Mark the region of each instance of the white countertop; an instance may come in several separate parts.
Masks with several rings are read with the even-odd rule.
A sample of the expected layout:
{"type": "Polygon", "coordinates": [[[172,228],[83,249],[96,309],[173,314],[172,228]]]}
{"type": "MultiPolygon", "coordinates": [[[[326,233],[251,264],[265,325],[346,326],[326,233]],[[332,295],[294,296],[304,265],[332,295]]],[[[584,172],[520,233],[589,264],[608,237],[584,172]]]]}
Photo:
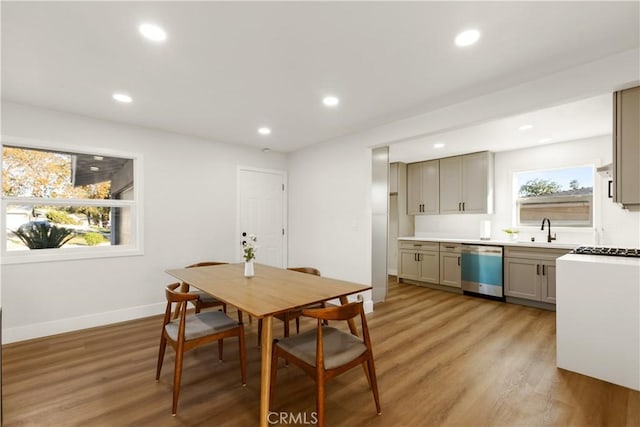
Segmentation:
{"type": "MultiPolygon", "coordinates": [[[[407,236],[403,237],[399,237],[398,240],[435,242],[452,243],[482,244],[487,245],[512,246],[545,248],[556,249],[573,249],[581,246],[580,244],[564,243],[553,242],[551,243],[535,241],[537,242],[521,241],[497,240],[486,240],[466,238],[426,237],[418,236],[407,236]]],[[[602,258],[601,256],[597,258],[602,258]]]]}
{"type": "MultiPolygon", "coordinates": [[[[624,266],[625,265],[636,266],[640,268],[640,258],[634,257],[613,256],[599,255],[573,254],[567,254],[557,259],[563,261],[575,262],[593,264],[607,264],[624,266]]],[[[638,283],[640,283],[640,270],[637,271],[638,275],[636,278],[638,283]]]]}

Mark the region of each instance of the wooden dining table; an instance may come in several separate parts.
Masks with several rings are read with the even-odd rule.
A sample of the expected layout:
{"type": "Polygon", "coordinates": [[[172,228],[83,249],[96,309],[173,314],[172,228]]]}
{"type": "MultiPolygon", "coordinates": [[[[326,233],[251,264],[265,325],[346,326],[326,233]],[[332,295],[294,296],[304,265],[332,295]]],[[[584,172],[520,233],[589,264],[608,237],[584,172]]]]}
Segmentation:
{"type": "MultiPolygon", "coordinates": [[[[370,285],[365,285],[278,268],[255,263],[255,273],[253,277],[244,277],[244,264],[239,263],[193,268],[185,268],[165,270],[168,274],[232,306],[263,321],[261,344],[260,426],[266,427],[268,423],[273,331],[272,333],[274,315],[311,304],[338,298],[342,304],[347,304],[347,296],[372,289],[370,285]]],[[[350,321],[349,326],[352,333],[357,334],[356,324],[350,321]]]]}

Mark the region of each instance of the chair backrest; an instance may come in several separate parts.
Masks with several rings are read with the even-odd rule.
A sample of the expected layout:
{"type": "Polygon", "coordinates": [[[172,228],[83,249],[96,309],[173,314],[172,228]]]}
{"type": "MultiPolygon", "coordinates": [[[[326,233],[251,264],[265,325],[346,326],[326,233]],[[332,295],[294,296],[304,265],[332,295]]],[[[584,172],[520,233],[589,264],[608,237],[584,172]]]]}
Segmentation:
{"type": "Polygon", "coordinates": [[[188,301],[196,300],[199,295],[176,291],[179,286],[181,286],[181,283],[173,283],[166,286],[165,291],[167,302],[163,324],[164,325],[168,324],[171,320],[172,316],[171,315],[172,311],[174,311],[174,319],[180,316],[181,330],[183,327],[186,315],[186,305],[188,301]],[[175,312],[173,309],[173,304],[176,304],[175,312]]]}
{"type": "MultiPolygon", "coordinates": [[[[362,334],[363,341],[368,350],[371,351],[371,343],[362,300],[339,306],[333,306],[325,308],[303,310],[303,315],[317,319],[317,366],[320,367],[324,366],[324,355],[322,339],[323,333],[323,321],[327,320],[338,321],[347,321],[359,316],[361,320],[362,334]]],[[[350,324],[349,327],[352,334],[357,335],[357,330],[354,325],[350,324]]]]}
{"type": "Polygon", "coordinates": [[[363,305],[361,301],[357,301],[345,305],[303,310],[303,315],[321,320],[333,320],[344,321],[349,320],[359,315],[364,314],[363,305]]]}
{"type": "Polygon", "coordinates": [[[288,268],[288,270],[295,271],[303,273],[310,274],[318,276],[322,276],[319,270],[315,268],[311,267],[290,267],[292,268],[288,268]]]}
{"type": "Polygon", "coordinates": [[[208,266],[213,266],[218,265],[229,264],[225,262],[210,262],[206,261],[208,262],[202,262],[194,264],[189,265],[184,268],[188,268],[201,267],[208,266]]]}

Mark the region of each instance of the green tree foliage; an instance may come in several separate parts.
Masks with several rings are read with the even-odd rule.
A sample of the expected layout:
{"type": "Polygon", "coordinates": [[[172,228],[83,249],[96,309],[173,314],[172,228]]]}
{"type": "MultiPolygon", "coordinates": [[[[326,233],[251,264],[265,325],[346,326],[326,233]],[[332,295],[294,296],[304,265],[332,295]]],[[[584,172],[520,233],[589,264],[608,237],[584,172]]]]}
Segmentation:
{"type": "Polygon", "coordinates": [[[561,190],[561,185],[555,182],[540,178],[536,178],[528,181],[520,187],[519,192],[520,197],[528,197],[537,196],[556,193],[561,190]]]}
{"type": "Polygon", "coordinates": [[[38,223],[32,223],[28,226],[23,226],[18,229],[14,233],[25,245],[31,249],[58,248],[62,246],[74,237],[74,234],[72,230],[62,227],[53,226],[45,222],[38,223]]]}
{"type": "Polygon", "coordinates": [[[47,212],[46,216],[51,222],[61,224],[67,224],[76,225],[79,223],[74,218],[70,216],[66,211],[52,209],[47,212]]]}
{"type": "Polygon", "coordinates": [[[85,234],[84,233],[83,237],[86,242],[89,246],[93,246],[97,245],[101,243],[105,240],[102,234],[94,232],[90,232],[85,234]]]}
{"type": "Polygon", "coordinates": [[[580,188],[579,181],[574,179],[570,181],[569,186],[571,190],[576,190],[580,188]]]}

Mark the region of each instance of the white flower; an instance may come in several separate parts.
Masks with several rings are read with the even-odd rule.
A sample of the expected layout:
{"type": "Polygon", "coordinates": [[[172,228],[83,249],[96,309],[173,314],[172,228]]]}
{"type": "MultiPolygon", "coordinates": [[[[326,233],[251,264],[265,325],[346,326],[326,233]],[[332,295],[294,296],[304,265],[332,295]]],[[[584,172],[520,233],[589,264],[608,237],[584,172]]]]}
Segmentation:
{"type": "Polygon", "coordinates": [[[257,236],[253,234],[242,233],[243,241],[242,240],[243,249],[243,256],[246,262],[247,262],[255,258],[255,255],[258,248],[256,244],[257,240],[257,236]]]}

